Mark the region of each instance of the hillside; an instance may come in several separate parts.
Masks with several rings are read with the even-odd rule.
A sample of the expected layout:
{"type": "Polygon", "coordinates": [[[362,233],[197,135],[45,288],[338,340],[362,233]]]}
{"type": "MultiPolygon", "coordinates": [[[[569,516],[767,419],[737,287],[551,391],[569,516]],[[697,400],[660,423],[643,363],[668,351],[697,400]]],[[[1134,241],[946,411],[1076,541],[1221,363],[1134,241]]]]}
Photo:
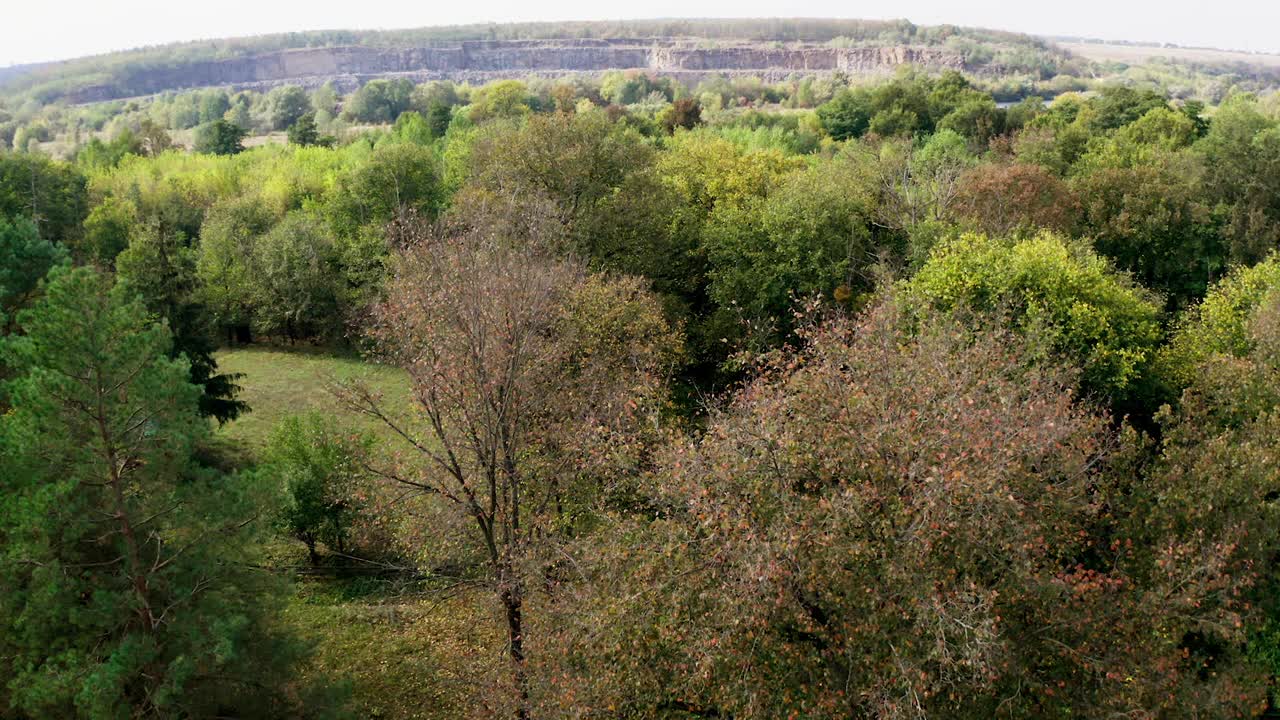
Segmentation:
{"type": "Polygon", "coordinates": [[[1028,73],[1041,78],[1058,73],[1071,56],[1041,40],[1020,34],[950,26],[922,27],[904,21],[812,20],[683,20],[486,25],[361,32],[312,32],[168,45],[33,67],[0,77],[0,93],[29,95],[43,102],[64,101],[79,103],[125,98],[179,89],[212,86],[261,89],[288,82],[313,87],[332,81],[338,89],[351,89],[374,77],[400,76],[416,80],[482,81],[502,77],[636,69],[685,77],[714,73],[755,75],[775,80],[794,73],[846,72],[852,74],[883,73],[903,64],[961,69],[980,74],[1028,73]]]}

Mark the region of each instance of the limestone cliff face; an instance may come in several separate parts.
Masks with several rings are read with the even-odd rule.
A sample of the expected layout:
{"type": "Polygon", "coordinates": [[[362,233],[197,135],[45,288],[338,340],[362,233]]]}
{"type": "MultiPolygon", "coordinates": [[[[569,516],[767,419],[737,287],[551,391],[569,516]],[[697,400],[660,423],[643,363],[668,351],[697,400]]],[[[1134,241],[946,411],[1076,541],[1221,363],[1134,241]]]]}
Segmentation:
{"type": "MultiPolygon", "coordinates": [[[[405,77],[418,81],[438,79],[479,82],[503,77],[544,76],[636,69],[693,79],[708,74],[749,74],[775,81],[793,73],[845,72],[852,74],[884,73],[902,64],[915,64],[935,69],[964,67],[960,57],[937,48],[914,47],[836,48],[810,45],[716,44],[701,46],[684,39],[646,38],[638,39],[498,41],[471,41],[427,47],[385,48],[356,46],[291,50],[223,60],[190,63],[181,67],[138,71],[128,84],[152,93],[185,88],[216,86],[260,89],[291,82],[312,88],[329,81],[345,92],[374,77],[405,77]]],[[[93,102],[120,97],[117,86],[106,84],[82,88],[67,98],[73,102],[93,102]]]]}

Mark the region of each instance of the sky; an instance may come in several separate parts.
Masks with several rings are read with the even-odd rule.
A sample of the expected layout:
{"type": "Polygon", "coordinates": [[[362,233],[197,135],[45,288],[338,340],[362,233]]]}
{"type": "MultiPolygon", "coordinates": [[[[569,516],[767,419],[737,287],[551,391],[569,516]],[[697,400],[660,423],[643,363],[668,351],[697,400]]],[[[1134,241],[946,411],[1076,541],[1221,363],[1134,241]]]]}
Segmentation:
{"type": "Polygon", "coordinates": [[[879,0],[648,0],[632,3],[591,0],[467,0],[463,2],[414,2],[387,0],[310,0],[306,2],[271,0],[218,0],[211,2],[175,2],[171,0],[52,0],[48,3],[16,1],[0,12],[0,66],[63,59],[163,43],[314,29],[389,29],[482,22],[582,20],[693,17],[831,17],[877,19],[905,18],[920,25],[947,23],[1043,34],[1154,42],[1280,53],[1280,0],[1080,0],[1045,2],[1041,0],[879,0]]]}

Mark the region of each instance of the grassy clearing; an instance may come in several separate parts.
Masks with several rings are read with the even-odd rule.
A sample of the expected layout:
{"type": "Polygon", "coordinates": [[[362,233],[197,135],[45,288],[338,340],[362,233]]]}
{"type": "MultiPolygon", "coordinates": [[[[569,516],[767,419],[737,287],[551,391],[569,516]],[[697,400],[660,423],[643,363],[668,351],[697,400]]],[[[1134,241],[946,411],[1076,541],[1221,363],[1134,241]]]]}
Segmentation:
{"type": "Polygon", "coordinates": [[[408,379],[401,370],[365,363],[357,355],[305,347],[254,347],[229,349],[216,354],[221,371],[241,374],[242,397],[252,407],[250,412],[218,429],[214,438],[214,452],[230,464],[240,466],[252,464],[279,422],[289,415],[314,411],[333,417],[343,424],[375,433],[386,432],[378,423],[352,413],[342,407],[329,391],[329,386],[336,380],[360,379],[383,392],[391,403],[403,407],[409,391],[408,379]]]}
{"type": "MultiPolygon", "coordinates": [[[[314,650],[302,671],[304,678],[328,684],[348,684],[354,717],[393,720],[442,720],[462,716],[477,678],[490,676],[503,661],[501,640],[490,594],[474,586],[444,587],[437,581],[410,583],[394,579],[363,577],[297,577],[297,592],[286,600],[279,622],[292,634],[308,642],[314,650]]],[[[276,425],[288,415],[315,411],[335,418],[339,423],[377,433],[386,433],[384,428],[343,408],[328,389],[335,380],[361,379],[384,394],[390,406],[402,412],[407,406],[408,378],[398,369],[371,365],[353,354],[305,347],[250,347],[225,350],[216,355],[221,370],[241,374],[242,395],[253,411],[215,431],[211,453],[228,468],[252,466],[276,425]]],[[[273,566],[290,567],[306,565],[305,553],[299,543],[281,537],[263,549],[273,566]]]]}
{"type": "Polygon", "coordinates": [[[453,595],[427,592],[403,597],[388,589],[353,586],[350,581],[308,581],[285,609],[281,621],[296,634],[312,644],[313,652],[302,674],[323,682],[344,681],[349,684],[351,706],[357,717],[393,720],[441,720],[461,717],[478,679],[490,674],[500,660],[501,643],[494,638],[497,621],[485,612],[487,596],[475,590],[453,595]],[[370,591],[366,596],[350,597],[362,590],[370,591]]]}

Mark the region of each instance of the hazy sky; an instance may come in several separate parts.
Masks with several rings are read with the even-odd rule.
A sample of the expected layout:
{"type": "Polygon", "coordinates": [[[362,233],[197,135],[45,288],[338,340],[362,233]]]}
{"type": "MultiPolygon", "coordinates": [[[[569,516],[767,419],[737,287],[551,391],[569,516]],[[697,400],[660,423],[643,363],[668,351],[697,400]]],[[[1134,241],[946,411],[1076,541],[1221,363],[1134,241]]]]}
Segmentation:
{"type": "Polygon", "coordinates": [[[436,2],[397,2],[390,0],[313,0],[304,3],[275,0],[224,0],[176,2],[169,0],[52,0],[48,2],[12,2],[0,11],[0,65],[61,59],[166,42],[313,29],[369,29],[500,21],[620,19],[638,17],[789,17],[906,18],[919,24],[951,23],[1047,34],[1165,42],[1280,53],[1280,0],[1015,0],[882,0],[875,2],[820,0],[646,0],[639,2],[596,0],[472,0],[436,2]]]}

